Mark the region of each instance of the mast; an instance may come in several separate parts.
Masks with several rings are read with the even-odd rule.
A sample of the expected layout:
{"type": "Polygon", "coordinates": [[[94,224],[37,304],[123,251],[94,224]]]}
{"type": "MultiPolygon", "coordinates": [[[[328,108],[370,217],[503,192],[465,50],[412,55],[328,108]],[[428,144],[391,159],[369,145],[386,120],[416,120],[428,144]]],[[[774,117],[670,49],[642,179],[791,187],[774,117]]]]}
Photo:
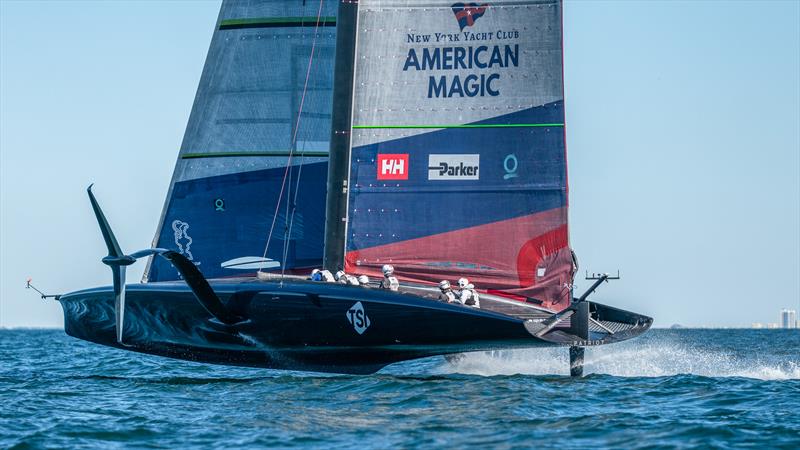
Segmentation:
{"type": "Polygon", "coordinates": [[[350,160],[350,138],[352,111],[355,54],[356,27],[358,6],[357,0],[341,0],[338,8],[336,48],[334,72],[334,87],[327,188],[323,268],[334,271],[344,267],[345,239],[347,216],[348,179],[350,160]]]}

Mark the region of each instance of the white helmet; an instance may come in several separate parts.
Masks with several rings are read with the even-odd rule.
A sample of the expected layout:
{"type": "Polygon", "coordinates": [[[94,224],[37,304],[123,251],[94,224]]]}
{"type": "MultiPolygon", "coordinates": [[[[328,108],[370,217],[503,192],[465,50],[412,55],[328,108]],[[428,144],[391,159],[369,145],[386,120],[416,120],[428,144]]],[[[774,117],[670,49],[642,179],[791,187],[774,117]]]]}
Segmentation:
{"type": "Polygon", "coordinates": [[[340,270],[336,272],[335,277],[336,280],[339,280],[345,276],[345,272],[341,270],[340,270]]]}
{"type": "Polygon", "coordinates": [[[391,275],[394,271],[394,267],[392,265],[386,264],[387,265],[383,265],[382,270],[384,275],[387,276],[391,275]]]}
{"type": "Polygon", "coordinates": [[[315,275],[320,272],[320,269],[313,269],[311,273],[312,276],[315,275]]]}
{"type": "Polygon", "coordinates": [[[469,285],[469,282],[467,278],[466,278],[463,277],[458,280],[458,284],[460,288],[464,289],[465,288],[469,285]]]}
{"type": "Polygon", "coordinates": [[[444,280],[439,283],[439,288],[443,291],[445,291],[451,288],[450,282],[448,280],[444,280]]]}
{"type": "Polygon", "coordinates": [[[369,279],[368,276],[364,275],[359,275],[357,279],[360,284],[365,285],[369,283],[369,279]]]}

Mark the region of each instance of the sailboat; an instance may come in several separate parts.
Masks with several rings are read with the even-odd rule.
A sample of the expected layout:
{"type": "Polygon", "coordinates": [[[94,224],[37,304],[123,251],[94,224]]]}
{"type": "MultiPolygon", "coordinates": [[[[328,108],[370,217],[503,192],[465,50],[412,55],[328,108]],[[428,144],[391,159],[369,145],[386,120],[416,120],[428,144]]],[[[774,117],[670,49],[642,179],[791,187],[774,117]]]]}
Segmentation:
{"type": "Polygon", "coordinates": [[[465,3],[437,0],[368,0],[335,2],[320,0],[224,0],[221,9],[156,236],[151,248],[128,254],[122,251],[90,185],[88,195],[109,253],[102,261],[112,269],[113,285],[59,295],[68,335],[116,348],[200,362],[294,370],[368,374],[395,362],[432,356],[518,348],[561,346],[570,350],[571,375],[582,375],[584,348],[622,341],[645,333],[653,319],[586,299],[609,275],[602,274],[580,298],[572,294],[577,261],[569,245],[563,82],[562,3],[558,0],[465,3]],[[468,277],[480,292],[480,308],[438,302],[438,281],[468,277]],[[369,276],[373,282],[359,286],[311,281],[306,275],[315,267],[369,276]],[[397,291],[377,288],[383,264],[393,265],[401,286],[397,291]],[[126,284],[125,268],[140,259],[149,261],[142,283],[126,284]]]}

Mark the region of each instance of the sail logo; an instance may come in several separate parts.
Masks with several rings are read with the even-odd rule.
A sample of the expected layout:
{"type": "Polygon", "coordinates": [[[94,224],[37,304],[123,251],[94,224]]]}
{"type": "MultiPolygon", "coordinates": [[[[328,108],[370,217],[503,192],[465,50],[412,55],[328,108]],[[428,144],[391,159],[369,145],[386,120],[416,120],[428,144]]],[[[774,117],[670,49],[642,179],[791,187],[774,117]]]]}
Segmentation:
{"type": "Polygon", "coordinates": [[[428,162],[428,180],[479,180],[480,154],[430,154],[428,162]]]}
{"type": "Polygon", "coordinates": [[[184,255],[188,259],[197,265],[201,264],[198,262],[194,262],[194,259],[190,249],[193,242],[193,239],[188,235],[189,224],[180,220],[174,220],[171,225],[174,233],[174,240],[180,254],[184,255]]]}
{"type": "Polygon", "coordinates": [[[347,320],[353,327],[356,332],[360,335],[364,333],[371,324],[369,319],[361,302],[359,301],[352,306],[346,313],[347,320]]]}
{"type": "Polygon", "coordinates": [[[408,166],[409,154],[377,154],[377,180],[408,180],[408,166]]]}
{"type": "Polygon", "coordinates": [[[503,180],[507,180],[518,177],[518,173],[517,171],[519,164],[516,155],[512,153],[507,155],[504,159],[503,166],[505,173],[503,176],[503,180]]]}
{"type": "Polygon", "coordinates": [[[476,3],[470,3],[466,4],[462,3],[454,3],[451,7],[458,23],[460,27],[460,31],[463,31],[466,26],[472,27],[476,20],[484,15],[489,5],[485,4],[480,5],[476,3]]]}

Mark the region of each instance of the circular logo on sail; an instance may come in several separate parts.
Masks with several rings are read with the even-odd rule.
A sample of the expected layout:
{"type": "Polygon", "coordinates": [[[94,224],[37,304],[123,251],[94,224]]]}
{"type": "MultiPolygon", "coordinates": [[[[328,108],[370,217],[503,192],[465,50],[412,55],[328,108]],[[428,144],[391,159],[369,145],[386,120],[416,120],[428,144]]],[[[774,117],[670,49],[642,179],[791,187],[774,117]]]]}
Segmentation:
{"type": "Polygon", "coordinates": [[[518,175],[517,171],[518,167],[518,162],[517,157],[513,154],[509,154],[504,158],[503,166],[506,174],[502,177],[506,180],[517,177],[518,175]]]}

